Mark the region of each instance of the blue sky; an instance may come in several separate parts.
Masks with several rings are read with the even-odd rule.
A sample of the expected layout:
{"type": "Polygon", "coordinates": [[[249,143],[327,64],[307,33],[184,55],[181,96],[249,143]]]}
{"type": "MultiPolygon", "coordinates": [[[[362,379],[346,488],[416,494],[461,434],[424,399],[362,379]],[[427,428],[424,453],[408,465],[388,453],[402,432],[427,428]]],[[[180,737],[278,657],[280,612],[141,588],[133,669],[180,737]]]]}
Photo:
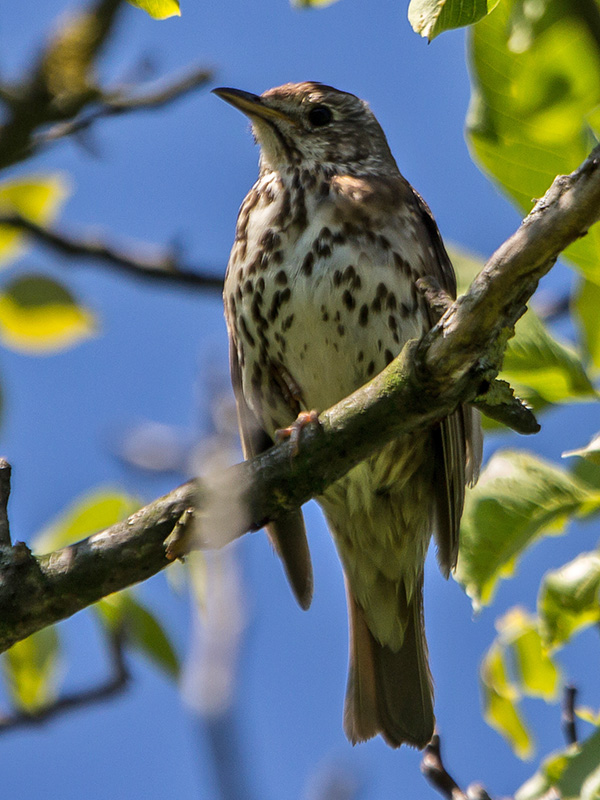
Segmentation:
{"type": "MultiPolygon", "coordinates": [[[[182,0],[182,17],[159,23],[127,6],[117,35],[101,66],[105,79],[121,81],[144,55],[152,56],[163,74],[197,63],[216,68],[215,83],[258,92],[291,80],[320,80],[368,99],[387,134],[401,170],[430,203],[445,238],[488,256],[518,225],[518,215],[471,162],[462,132],[469,94],[463,32],[445,34],[428,46],[408,26],[405,0],[343,0],[323,11],[294,10],[285,0],[209,3],[182,0]]],[[[26,540],[79,494],[99,485],[118,486],[149,500],[175,486],[185,475],[151,477],[127,468],[114,457],[110,445],[118,431],[145,419],[177,427],[185,441],[196,442],[209,431],[207,383],[227,386],[227,342],[219,297],[135,281],[87,264],[65,265],[38,248],[27,253],[18,267],[40,269],[63,280],[100,318],[99,336],[57,356],[37,358],[0,351],[5,408],[1,450],[14,466],[14,486],[10,509],[13,537],[26,540]]],[[[393,751],[378,740],[353,748],[344,739],[341,722],[347,660],[346,612],[341,569],[317,506],[306,508],[315,572],[315,600],[308,614],[298,610],[263,533],[246,537],[234,555],[242,576],[247,627],[240,657],[234,719],[252,797],[268,800],[311,797],[308,787],[331,768],[357,779],[363,800],[435,797],[419,773],[420,754],[410,750],[393,751]]],[[[60,142],[10,174],[55,171],[68,172],[74,190],[60,221],[71,230],[100,229],[118,241],[179,242],[189,263],[225,269],[239,204],[256,177],[257,154],[245,118],[204,90],[165,110],[108,120],[93,130],[99,157],[93,158],[72,142],[60,142]]],[[[79,711],[38,729],[11,732],[0,740],[3,786],[7,797],[106,798],[218,798],[208,737],[173,685],[134,655],[130,660],[135,679],[129,694],[100,708],[79,711]]],[[[477,663],[494,636],[494,618],[516,602],[535,609],[535,590],[544,571],[595,545],[597,533],[591,524],[540,544],[524,559],[516,579],[503,583],[495,606],[475,618],[459,585],[442,580],[431,557],[426,572],[426,614],[439,724],[448,766],[461,784],[481,780],[493,795],[511,794],[535,769],[514,759],[506,744],[481,719],[477,680],[477,663]]],[[[0,9],[0,74],[13,78],[26,66],[55,17],[71,5],[59,0],[23,0],[0,9]]],[[[501,444],[526,447],[556,460],[564,449],[584,444],[594,430],[595,408],[582,405],[569,414],[555,411],[543,418],[543,431],[532,441],[507,436],[501,444]]],[[[65,685],[75,689],[94,681],[105,665],[101,643],[90,616],[83,613],[60,625],[67,649],[65,685]]],[[[182,656],[190,646],[190,598],[173,594],[162,575],[140,588],[141,597],[161,615],[182,656]]],[[[598,681],[581,674],[581,663],[598,663],[598,642],[590,631],[562,659],[582,688],[582,702],[597,706],[598,681]]],[[[558,708],[532,700],[524,703],[543,753],[562,746],[558,708]]],[[[566,269],[546,280],[547,289],[560,291],[570,281],[566,269]]],[[[501,442],[489,441],[486,454],[501,442]]]]}

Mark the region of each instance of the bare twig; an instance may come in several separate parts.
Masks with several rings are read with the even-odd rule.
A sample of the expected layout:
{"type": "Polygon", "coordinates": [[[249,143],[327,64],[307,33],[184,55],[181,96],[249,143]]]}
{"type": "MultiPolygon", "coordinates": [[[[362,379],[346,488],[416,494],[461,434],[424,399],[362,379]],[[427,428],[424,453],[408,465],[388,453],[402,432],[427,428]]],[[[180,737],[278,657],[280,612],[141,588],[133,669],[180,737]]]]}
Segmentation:
{"type": "Polygon", "coordinates": [[[85,707],[102,702],[119,694],[127,687],[130,677],[124,658],[123,645],[123,631],[119,631],[108,637],[109,651],[112,673],[106,681],[95,687],[77,692],[66,694],[47,706],[33,713],[21,712],[0,716],[0,734],[20,728],[40,725],[57,716],[75,709],[85,707]]]}
{"type": "Polygon", "coordinates": [[[561,722],[564,736],[568,745],[577,744],[578,740],[576,725],[575,705],[577,693],[577,688],[572,685],[566,685],[564,691],[561,713],[561,722]]]}
{"type": "Polygon", "coordinates": [[[434,734],[432,739],[425,749],[421,763],[421,771],[424,776],[441,795],[449,800],[467,800],[467,795],[461,790],[456,782],[447,771],[442,761],[440,739],[438,734],[434,734]]]}
{"type": "Polygon", "coordinates": [[[59,123],[34,137],[34,147],[45,145],[67,136],[79,133],[88,129],[100,119],[138,111],[155,110],[182,98],[198,88],[205,85],[212,79],[213,73],[205,67],[195,67],[186,72],[183,76],[172,80],[162,79],[155,87],[145,91],[126,89],[108,90],[98,98],[93,108],[71,120],[59,123]]]}
{"type": "Polygon", "coordinates": [[[105,264],[126,272],[133,277],[163,281],[171,284],[207,290],[222,291],[223,278],[208,271],[202,272],[180,265],[174,257],[169,255],[161,255],[153,257],[127,252],[94,237],[76,237],[61,231],[44,227],[18,214],[0,215],[0,225],[11,226],[33,237],[39,242],[56,252],[70,258],[82,258],[100,260],[105,264]]]}
{"type": "Polygon", "coordinates": [[[471,401],[496,378],[510,330],[523,311],[541,276],[549,270],[561,251],[600,218],[600,148],[572,175],[559,177],[518,230],[493,256],[467,292],[452,305],[433,329],[420,342],[410,341],[397,359],[367,385],[319,416],[320,425],[304,428],[297,453],[292,457],[293,443],[288,441],[206,480],[186,484],[135,513],[130,518],[79,543],[36,559],[22,543],[0,550],[0,651],[41,628],[71,615],[108,594],[149,577],[169,564],[163,543],[187,508],[196,507],[202,538],[197,547],[219,546],[297,507],[324,490],[362,460],[376,453],[391,438],[429,428],[463,403],[471,401]],[[206,507],[222,514],[216,526],[206,517],[206,507]],[[219,530],[219,542],[209,540],[212,527],[219,530]],[[231,515],[232,506],[244,511],[231,515]]]}
{"type": "Polygon", "coordinates": [[[10,494],[11,484],[11,465],[4,459],[0,457],[0,546],[9,547],[11,546],[10,530],[7,510],[7,506],[10,494]]]}

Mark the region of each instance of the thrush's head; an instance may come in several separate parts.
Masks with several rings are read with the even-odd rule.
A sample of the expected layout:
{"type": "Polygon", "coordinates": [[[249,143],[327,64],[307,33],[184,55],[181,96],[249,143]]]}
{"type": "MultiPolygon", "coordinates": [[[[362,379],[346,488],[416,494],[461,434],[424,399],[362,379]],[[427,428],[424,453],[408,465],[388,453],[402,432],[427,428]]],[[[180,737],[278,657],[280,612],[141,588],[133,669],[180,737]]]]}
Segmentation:
{"type": "Polygon", "coordinates": [[[297,166],[310,169],[318,165],[330,167],[335,171],[357,175],[374,174],[387,174],[397,169],[384,133],[366,102],[353,95],[316,82],[288,84],[268,90],[260,96],[235,89],[221,88],[213,90],[217,95],[243,112],[250,118],[255,136],[261,148],[261,165],[263,169],[283,171],[287,168],[297,166]]]}

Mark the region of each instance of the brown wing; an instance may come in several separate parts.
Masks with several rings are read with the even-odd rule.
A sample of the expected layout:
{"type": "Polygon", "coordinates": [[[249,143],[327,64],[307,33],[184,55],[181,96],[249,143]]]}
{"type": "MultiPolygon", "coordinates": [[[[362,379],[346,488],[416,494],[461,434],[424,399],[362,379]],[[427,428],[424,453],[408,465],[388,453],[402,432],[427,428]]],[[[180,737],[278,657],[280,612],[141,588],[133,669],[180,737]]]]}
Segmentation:
{"type": "MultiPolygon", "coordinates": [[[[464,502],[465,485],[474,485],[478,477],[482,454],[482,435],[479,414],[473,407],[463,405],[441,422],[434,432],[435,484],[437,515],[435,536],[438,547],[438,559],[442,570],[446,576],[456,566],[459,544],[459,530],[464,502]]],[[[450,296],[456,298],[456,282],[455,273],[435,221],[427,204],[415,190],[414,196],[422,221],[434,248],[437,262],[432,266],[433,276],[450,296]]],[[[432,326],[438,321],[430,309],[430,321],[432,326]]]]}
{"type": "MultiPolygon", "coordinates": [[[[305,610],[310,606],[313,592],[313,577],[311,559],[302,512],[299,508],[282,516],[277,520],[266,525],[266,529],[272,544],[282,561],[293,592],[300,606],[305,610]]],[[[236,346],[230,341],[230,364],[232,383],[236,399],[239,428],[244,457],[248,458],[264,451],[273,445],[273,440],[261,427],[256,417],[246,403],[242,390],[242,383],[236,346]]]]}

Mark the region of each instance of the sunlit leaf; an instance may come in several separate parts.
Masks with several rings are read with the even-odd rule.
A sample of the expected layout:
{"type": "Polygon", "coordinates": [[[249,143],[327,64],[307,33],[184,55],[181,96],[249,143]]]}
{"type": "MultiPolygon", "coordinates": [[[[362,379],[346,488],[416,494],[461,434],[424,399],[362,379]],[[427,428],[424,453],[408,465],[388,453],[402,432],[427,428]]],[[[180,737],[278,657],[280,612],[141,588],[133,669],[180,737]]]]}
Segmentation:
{"type": "Polygon", "coordinates": [[[588,552],[580,555],[572,561],[560,568],[546,573],[540,587],[538,599],[538,613],[540,618],[541,632],[547,645],[553,647],[561,646],[576,632],[600,621],[600,552],[588,552]]]}
{"type": "Polygon", "coordinates": [[[569,346],[552,337],[548,330],[535,313],[530,310],[516,324],[514,338],[510,340],[505,354],[502,371],[500,377],[508,381],[515,389],[518,396],[528,401],[530,391],[548,403],[598,400],[598,396],[589,378],[577,353],[569,346]]]}
{"type": "Polygon", "coordinates": [[[559,669],[545,650],[539,632],[536,618],[521,608],[516,607],[508,611],[496,624],[502,643],[513,650],[515,666],[515,678],[523,694],[543,698],[548,701],[555,700],[558,694],[561,678],[559,669]]]}
{"type": "Polygon", "coordinates": [[[54,625],[39,631],[12,646],[5,654],[2,662],[4,675],[9,692],[15,706],[29,713],[34,713],[48,705],[55,699],[58,686],[59,670],[59,638],[54,625]]]}
{"type": "MultiPolygon", "coordinates": [[[[16,213],[38,224],[46,225],[54,219],[70,192],[69,182],[64,175],[57,173],[52,174],[32,176],[4,181],[0,183],[0,215],[8,215],[16,213]]],[[[0,225],[0,264],[4,264],[21,253],[25,235],[19,232],[13,227],[0,225]]]]}
{"type": "Polygon", "coordinates": [[[578,456],[590,461],[593,465],[600,465],[600,433],[597,433],[586,446],[561,453],[563,458],[575,456],[578,456]]]}
{"type": "Polygon", "coordinates": [[[131,591],[123,591],[102,600],[93,607],[103,623],[110,630],[123,629],[126,635],[126,643],[138,650],[154,664],[170,677],[176,679],[179,673],[179,661],[176,653],[165,631],[155,615],[137,600],[131,591]]]}
{"type": "Polygon", "coordinates": [[[121,491],[108,488],[101,488],[93,491],[76,500],[55,520],[38,533],[31,545],[34,552],[44,554],[73,543],[115,524],[130,515],[140,507],[140,501],[121,491]]]}
{"type": "Polygon", "coordinates": [[[415,32],[426,38],[430,41],[444,31],[473,24],[490,12],[497,4],[499,0],[411,0],[408,11],[408,19],[415,32]]]}
{"type": "Polygon", "coordinates": [[[96,329],[95,321],[91,312],[78,304],[73,296],[65,287],[53,280],[42,275],[30,274],[15,279],[6,284],[0,292],[0,340],[5,346],[20,352],[33,355],[46,355],[73,346],[94,334],[96,329]]]}
{"type": "MultiPolygon", "coordinates": [[[[516,324],[514,337],[508,342],[502,370],[499,377],[510,383],[518,397],[525,401],[536,413],[551,404],[579,401],[598,400],[598,395],[577,352],[569,345],[555,338],[532,308],[516,324]]],[[[457,275],[459,293],[465,292],[473,279],[485,265],[483,258],[452,245],[449,250],[457,275]]],[[[489,429],[501,428],[499,424],[484,418],[484,426],[489,429]]],[[[595,308],[594,325],[599,329],[598,314],[595,308]]]]}
{"type": "Polygon", "coordinates": [[[160,20],[175,16],[181,16],[180,5],[178,0],[127,0],[130,4],[147,12],[152,18],[160,20]]]}
{"type": "Polygon", "coordinates": [[[576,716],[585,721],[595,726],[596,727],[600,727],[600,710],[596,711],[588,707],[581,707],[579,706],[575,708],[575,712],[576,716]]]}
{"type": "MultiPolygon", "coordinates": [[[[569,14],[569,4],[561,4],[559,13],[554,3],[525,3],[518,0],[506,0],[471,29],[470,46],[473,88],[467,123],[470,144],[475,158],[522,210],[529,211],[535,198],[541,198],[557,175],[571,172],[586,158],[591,146],[587,117],[600,101],[600,57],[594,42],[587,29],[575,13],[569,14]]],[[[595,225],[588,235],[569,247],[564,253],[590,280],[600,283],[600,228],[595,225]]]]}
{"type": "Polygon", "coordinates": [[[556,783],[557,788],[563,800],[597,800],[600,796],[600,729],[578,747],[578,752],[572,757],[556,783]]]}
{"type": "Polygon", "coordinates": [[[600,301],[600,284],[582,280],[577,290],[574,305],[574,316],[580,330],[581,341],[596,369],[600,369],[600,321],[599,317],[600,301]]]}
{"type": "Polygon", "coordinates": [[[531,735],[525,724],[518,707],[519,693],[508,677],[503,649],[495,641],[485,655],[480,668],[480,678],[484,709],[484,717],[487,723],[506,739],[517,756],[523,759],[531,757],[534,749],[531,735]]]}
{"type": "Polygon", "coordinates": [[[476,608],[491,602],[499,579],[511,574],[524,550],[543,534],[560,534],[570,517],[577,513],[588,514],[600,508],[600,495],[556,466],[525,452],[502,451],[497,453],[491,458],[478,483],[467,495],[461,528],[460,551],[456,577],[464,587],[476,608]]]}

